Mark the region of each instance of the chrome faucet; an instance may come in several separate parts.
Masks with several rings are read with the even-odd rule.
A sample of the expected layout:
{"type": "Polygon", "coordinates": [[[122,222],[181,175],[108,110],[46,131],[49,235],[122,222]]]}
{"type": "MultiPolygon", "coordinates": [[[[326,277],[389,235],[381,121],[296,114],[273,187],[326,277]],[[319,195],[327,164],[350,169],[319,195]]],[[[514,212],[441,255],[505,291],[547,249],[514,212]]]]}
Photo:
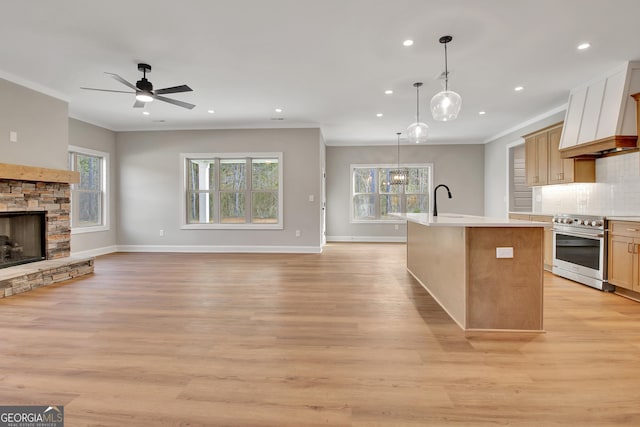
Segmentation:
{"type": "Polygon", "coordinates": [[[437,216],[438,215],[437,208],[437,192],[438,188],[442,187],[446,188],[446,189],[448,193],[448,198],[451,199],[452,195],[447,185],[441,184],[440,184],[435,187],[434,192],[433,199],[434,203],[433,216],[437,216]]]}

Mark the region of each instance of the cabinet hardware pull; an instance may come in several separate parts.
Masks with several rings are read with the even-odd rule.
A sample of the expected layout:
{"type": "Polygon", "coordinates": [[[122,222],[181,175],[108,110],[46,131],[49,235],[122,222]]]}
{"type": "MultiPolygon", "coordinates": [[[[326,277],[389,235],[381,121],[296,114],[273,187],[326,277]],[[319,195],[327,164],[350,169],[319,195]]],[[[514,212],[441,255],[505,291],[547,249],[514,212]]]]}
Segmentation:
{"type": "Polygon", "coordinates": [[[627,228],[626,231],[633,232],[637,232],[638,230],[639,229],[631,228],[627,228]]]}
{"type": "Polygon", "coordinates": [[[640,245],[638,244],[634,244],[633,247],[633,252],[634,254],[638,254],[638,248],[640,245]]]}
{"type": "Polygon", "coordinates": [[[628,243],[628,245],[627,249],[628,253],[633,253],[633,248],[632,250],[633,243],[628,243]]]}

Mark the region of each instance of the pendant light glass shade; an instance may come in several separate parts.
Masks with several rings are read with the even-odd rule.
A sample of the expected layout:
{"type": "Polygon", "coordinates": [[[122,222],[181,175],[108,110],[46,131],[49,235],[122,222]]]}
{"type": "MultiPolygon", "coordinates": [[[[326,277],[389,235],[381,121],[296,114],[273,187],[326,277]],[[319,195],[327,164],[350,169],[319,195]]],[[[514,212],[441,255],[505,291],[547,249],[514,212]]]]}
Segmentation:
{"type": "Polygon", "coordinates": [[[431,110],[433,118],[438,121],[448,121],[456,119],[460,111],[462,103],[461,96],[456,92],[445,90],[434,95],[431,101],[431,110]]]}
{"type": "Polygon", "coordinates": [[[429,128],[427,124],[420,122],[419,109],[419,89],[423,83],[417,82],[412,85],[416,88],[416,122],[412,123],[407,129],[407,136],[409,141],[416,143],[422,143],[427,141],[429,128]]]}
{"type": "Polygon", "coordinates": [[[444,90],[434,95],[431,101],[431,110],[434,120],[441,121],[448,121],[456,119],[461,109],[462,101],[461,96],[456,92],[448,90],[448,77],[447,44],[452,40],[452,36],[443,36],[438,40],[444,45],[445,53],[445,70],[444,74],[445,84],[444,90]]]}
{"type": "Polygon", "coordinates": [[[408,169],[400,169],[400,137],[401,133],[397,133],[397,152],[398,166],[396,170],[390,170],[389,175],[389,184],[394,185],[403,185],[407,183],[408,177],[408,169]]]}

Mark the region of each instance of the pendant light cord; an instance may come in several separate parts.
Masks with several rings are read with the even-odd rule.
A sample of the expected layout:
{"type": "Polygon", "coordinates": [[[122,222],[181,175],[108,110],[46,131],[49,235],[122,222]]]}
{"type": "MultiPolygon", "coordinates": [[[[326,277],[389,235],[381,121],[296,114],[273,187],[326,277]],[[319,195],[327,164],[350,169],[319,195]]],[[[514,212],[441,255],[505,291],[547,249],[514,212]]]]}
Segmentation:
{"type": "Polygon", "coordinates": [[[448,72],[447,49],[447,43],[444,43],[445,57],[445,91],[448,91],[448,72]]]}
{"type": "Polygon", "coordinates": [[[400,171],[400,154],[399,150],[400,140],[400,133],[397,133],[397,140],[398,138],[397,146],[397,150],[398,168],[397,167],[399,173],[400,171]]]}
{"type": "Polygon", "coordinates": [[[417,96],[416,97],[416,106],[417,116],[416,123],[420,123],[419,116],[419,89],[420,85],[416,85],[417,96]]]}

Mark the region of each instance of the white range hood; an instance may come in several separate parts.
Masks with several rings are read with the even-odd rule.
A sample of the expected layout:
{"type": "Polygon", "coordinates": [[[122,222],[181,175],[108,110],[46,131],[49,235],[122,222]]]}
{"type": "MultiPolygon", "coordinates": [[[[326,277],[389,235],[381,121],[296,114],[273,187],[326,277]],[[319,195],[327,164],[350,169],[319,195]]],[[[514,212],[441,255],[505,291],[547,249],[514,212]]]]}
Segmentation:
{"type": "Polygon", "coordinates": [[[636,102],[632,95],[640,93],[640,62],[627,62],[622,66],[603,77],[571,90],[560,143],[560,150],[563,158],[568,158],[590,156],[601,156],[611,152],[638,147],[638,122],[640,114],[637,110],[636,102]]]}

